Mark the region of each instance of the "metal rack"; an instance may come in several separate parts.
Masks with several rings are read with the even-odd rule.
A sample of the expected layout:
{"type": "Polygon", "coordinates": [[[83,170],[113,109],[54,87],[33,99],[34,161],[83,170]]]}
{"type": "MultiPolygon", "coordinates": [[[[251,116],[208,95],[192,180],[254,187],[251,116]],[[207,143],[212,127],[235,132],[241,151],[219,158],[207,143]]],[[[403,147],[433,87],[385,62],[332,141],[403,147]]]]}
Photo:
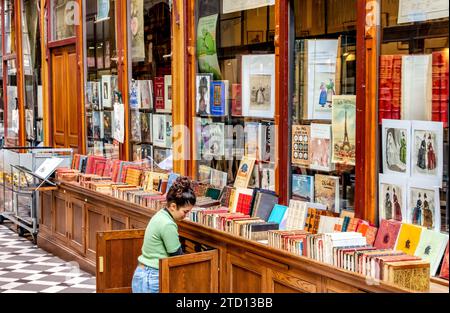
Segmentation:
{"type": "Polygon", "coordinates": [[[28,231],[33,237],[33,241],[36,242],[38,230],[39,212],[39,191],[46,189],[50,189],[55,188],[55,183],[50,180],[51,173],[44,177],[36,174],[36,171],[45,160],[56,157],[64,159],[57,167],[70,167],[73,153],[73,149],[57,149],[49,147],[10,147],[0,149],[0,169],[1,173],[0,184],[0,223],[7,219],[17,225],[18,233],[21,237],[28,231]]]}

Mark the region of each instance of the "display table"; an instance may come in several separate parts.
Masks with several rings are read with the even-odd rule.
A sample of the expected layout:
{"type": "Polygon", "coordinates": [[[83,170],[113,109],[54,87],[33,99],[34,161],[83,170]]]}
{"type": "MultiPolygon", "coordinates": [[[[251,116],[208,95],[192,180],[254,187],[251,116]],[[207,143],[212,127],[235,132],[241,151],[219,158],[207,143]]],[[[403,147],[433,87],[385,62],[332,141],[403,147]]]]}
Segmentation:
{"type": "MultiPolygon", "coordinates": [[[[128,291],[131,284],[131,277],[137,262],[136,257],[140,252],[144,228],[155,211],[80,187],[76,183],[59,183],[58,190],[41,192],[41,201],[40,228],[37,245],[67,260],[79,262],[81,268],[97,276],[97,292],[119,292],[128,291]],[[104,234],[110,234],[108,243],[97,242],[97,238],[106,238],[104,234]],[[97,245],[102,248],[102,253],[96,254],[97,245]],[[116,230],[129,230],[121,232],[110,232],[116,230]]],[[[300,256],[296,255],[214,229],[188,221],[181,221],[179,225],[179,232],[183,242],[193,243],[191,254],[185,255],[195,261],[195,251],[201,251],[203,247],[217,251],[217,269],[208,267],[217,277],[217,289],[210,287],[221,292],[249,292],[253,293],[270,292],[406,292],[405,290],[383,282],[371,281],[360,275],[300,256]]],[[[448,282],[434,279],[431,283],[430,292],[449,292],[448,282]]],[[[212,283],[206,274],[205,283],[212,283]]],[[[199,259],[204,256],[199,252],[199,259]]]]}

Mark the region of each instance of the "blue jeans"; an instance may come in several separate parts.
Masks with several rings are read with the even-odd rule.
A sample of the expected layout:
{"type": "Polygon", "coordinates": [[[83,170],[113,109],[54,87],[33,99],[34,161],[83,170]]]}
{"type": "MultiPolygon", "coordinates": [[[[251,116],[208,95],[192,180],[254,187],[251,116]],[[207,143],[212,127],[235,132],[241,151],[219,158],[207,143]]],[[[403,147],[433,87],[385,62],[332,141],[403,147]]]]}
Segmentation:
{"type": "Polygon", "coordinates": [[[138,265],[134,273],[132,281],[132,293],[159,293],[159,270],[151,267],[138,265]]]}

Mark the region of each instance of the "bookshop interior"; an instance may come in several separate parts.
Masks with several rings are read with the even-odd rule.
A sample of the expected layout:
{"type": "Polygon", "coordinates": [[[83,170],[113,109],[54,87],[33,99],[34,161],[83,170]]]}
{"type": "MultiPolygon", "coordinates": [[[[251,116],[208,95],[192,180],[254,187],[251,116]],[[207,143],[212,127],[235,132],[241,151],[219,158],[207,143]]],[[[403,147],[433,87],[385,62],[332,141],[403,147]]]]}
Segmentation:
{"type": "Polygon", "coordinates": [[[160,292],[249,293],[449,292],[449,125],[449,2],[441,0],[177,0],[0,0],[0,222],[51,254],[75,263],[96,278],[96,293],[131,292],[131,281],[141,253],[145,231],[152,216],[167,206],[166,194],[179,176],[190,177],[197,204],[178,225],[179,238],[184,255],[159,259],[160,292]]]}

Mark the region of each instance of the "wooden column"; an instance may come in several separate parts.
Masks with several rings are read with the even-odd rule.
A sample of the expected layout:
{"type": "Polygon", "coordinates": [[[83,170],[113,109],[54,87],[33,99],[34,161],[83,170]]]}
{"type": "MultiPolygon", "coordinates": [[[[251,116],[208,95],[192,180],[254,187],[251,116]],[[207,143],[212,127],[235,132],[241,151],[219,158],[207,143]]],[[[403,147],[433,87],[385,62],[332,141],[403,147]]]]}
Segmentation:
{"type": "Polygon", "coordinates": [[[287,205],[289,201],[289,166],[290,168],[289,151],[290,147],[289,142],[289,115],[291,102],[289,98],[289,33],[289,0],[275,0],[275,74],[276,78],[275,89],[275,125],[277,125],[276,143],[275,172],[275,181],[276,191],[280,198],[279,202],[284,205],[287,205]]]}
{"type": "Polygon", "coordinates": [[[47,37],[48,26],[46,18],[47,6],[50,6],[49,0],[40,0],[40,18],[41,44],[42,82],[43,109],[43,114],[44,146],[48,146],[51,144],[50,139],[51,126],[50,125],[51,118],[50,111],[49,84],[50,84],[49,75],[49,62],[50,52],[48,48],[47,43],[48,35],[47,37]]]}
{"type": "Polygon", "coordinates": [[[87,150],[86,138],[86,120],[85,103],[86,99],[85,94],[85,90],[84,51],[84,35],[83,37],[85,23],[84,18],[84,13],[85,8],[83,5],[83,1],[78,0],[79,8],[78,21],[78,25],[75,26],[76,34],[76,43],[77,63],[78,69],[77,75],[78,81],[80,85],[79,89],[81,93],[80,94],[78,106],[79,122],[79,137],[80,135],[79,142],[78,153],[82,154],[86,154],[87,150]]]}
{"type": "Polygon", "coordinates": [[[25,140],[26,136],[25,131],[25,93],[24,80],[23,57],[23,53],[22,44],[23,40],[22,27],[22,5],[21,0],[15,0],[15,18],[16,40],[17,81],[17,91],[18,103],[19,123],[18,146],[25,146],[25,140]]]}
{"type": "Polygon", "coordinates": [[[186,48],[188,53],[187,60],[187,77],[188,75],[187,91],[188,109],[186,122],[190,130],[190,143],[189,147],[190,153],[190,161],[188,162],[187,173],[191,178],[196,178],[196,155],[197,139],[195,136],[195,119],[196,113],[195,100],[196,78],[195,80],[196,72],[196,31],[195,27],[196,23],[195,16],[195,0],[184,0],[186,7],[185,14],[186,14],[187,44],[186,48]]]}
{"type": "Polygon", "coordinates": [[[376,223],[377,219],[377,185],[378,177],[377,154],[377,72],[378,46],[377,37],[379,33],[377,20],[379,20],[379,1],[373,1],[365,0],[363,1],[357,1],[357,79],[356,93],[357,97],[356,130],[356,160],[355,205],[355,212],[357,217],[376,223]]]}

